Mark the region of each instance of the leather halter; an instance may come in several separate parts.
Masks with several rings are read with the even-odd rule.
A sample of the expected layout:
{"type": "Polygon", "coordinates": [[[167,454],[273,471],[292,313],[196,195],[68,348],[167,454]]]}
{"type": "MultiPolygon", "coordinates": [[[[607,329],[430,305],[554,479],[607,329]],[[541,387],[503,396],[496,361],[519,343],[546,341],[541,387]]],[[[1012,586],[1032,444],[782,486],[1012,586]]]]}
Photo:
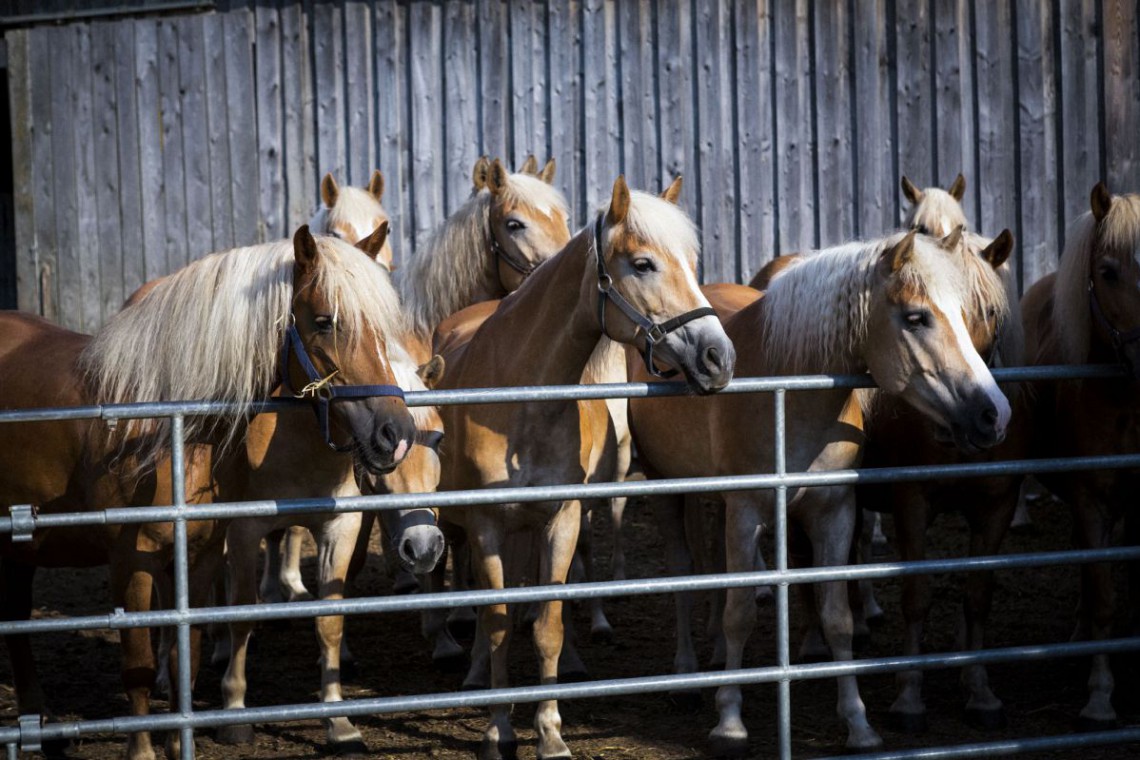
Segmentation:
{"type": "Polygon", "coordinates": [[[694,320],[708,316],[716,316],[716,311],[710,307],[699,307],[661,323],[656,323],[639,311],[617,290],[613,288],[613,281],[606,268],[602,248],[602,230],[604,215],[599,213],[595,225],[592,240],[597,263],[598,287],[598,317],[603,335],[610,337],[606,328],[605,312],[607,301],[612,301],[637,327],[645,335],[645,347],[641,354],[647,370],[653,377],[664,378],[672,378],[679,373],[674,369],[662,371],[657,369],[653,360],[653,351],[656,345],[664,341],[668,334],[694,320]]]}
{"type": "Polygon", "coordinates": [[[1119,359],[1123,349],[1129,344],[1140,340],[1140,327],[1125,332],[1121,331],[1110,322],[1100,305],[1094,286],[1094,281],[1090,277],[1088,285],[1088,291],[1091,311],[1099,324],[1108,333],[1114,349],[1119,359]]]}
{"type": "Polygon", "coordinates": [[[436,430],[425,430],[417,429],[413,440],[413,444],[423,446],[432,449],[438,453],[439,448],[444,438],[444,432],[436,430]]]}
{"type": "Polygon", "coordinates": [[[489,246],[497,261],[507,264],[511,268],[522,275],[524,280],[532,274],[542,262],[521,262],[515,258],[504,249],[492,231],[488,230],[489,246]]]}
{"type": "Polygon", "coordinates": [[[339,445],[333,442],[330,432],[329,413],[332,402],[336,400],[357,399],[388,396],[404,399],[404,391],[397,386],[385,384],[375,385],[333,385],[329,382],[339,369],[326,377],[321,376],[310,359],[295,325],[290,323],[286,329],[280,369],[283,387],[296,398],[311,398],[316,402],[315,411],[325,441],[332,450],[339,452],[352,451],[353,444],[339,445]],[[289,380],[289,361],[291,353],[295,353],[299,364],[310,382],[298,392],[294,391],[289,380]]]}

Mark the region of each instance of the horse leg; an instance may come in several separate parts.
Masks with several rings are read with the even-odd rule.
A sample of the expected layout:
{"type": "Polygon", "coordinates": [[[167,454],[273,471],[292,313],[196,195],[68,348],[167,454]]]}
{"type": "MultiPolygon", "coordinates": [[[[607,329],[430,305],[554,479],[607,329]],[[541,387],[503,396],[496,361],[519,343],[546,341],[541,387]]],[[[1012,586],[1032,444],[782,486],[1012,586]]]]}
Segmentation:
{"type": "MultiPolygon", "coordinates": [[[[227,534],[226,566],[229,578],[228,605],[255,603],[257,594],[257,550],[264,534],[263,529],[256,519],[237,519],[230,523],[227,534]]],[[[246,668],[249,641],[254,625],[251,621],[241,620],[230,622],[230,656],[228,666],[222,680],[223,708],[236,710],[245,708],[245,696],[247,691],[246,668]]],[[[253,725],[247,724],[218,727],[215,740],[224,744],[252,744],[255,740],[253,725]]]]}
{"type": "MultiPolygon", "coordinates": [[[[868,564],[873,563],[875,557],[885,556],[889,551],[888,541],[882,530],[882,513],[873,511],[874,519],[870,521],[863,521],[865,525],[869,522],[869,531],[864,531],[860,534],[859,547],[859,555],[863,563],[868,564]]],[[[858,581],[858,590],[861,602],[864,622],[868,625],[868,635],[870,624],[881,621],[884,616],[884,611],[875,596],[873,580],[866,579],[858,581]]]]}
{"type": "MultiPolygon", "coordinates": [[[[918,489],[905,487],[891,489],[892,501],[901,507],[893,512],[897,547],[901,561],[919,561],[925,558],[925,536],[931,519],[928,513],[928,505],[918,489]]],[[[930,577],[926,575],[907,575],[902,580],[902,608],[904,623],[903,656],[921,654],[925,623],[932,601],[930,577]]],[[[894,729],[906,733],[919,733],[927,730],[927,714],[922,694],[924,675],[922,670],[899,671],[896,677],[897,696],[889,711],[889,721],[894,729]]]]}
{"type": "Polygon", "coordinates": [[[259,601],[266,603],[283,603],[286,599],[281,544],[286,532],[282,529],[273,531],[266,537],[266,542],[264,562],[258,594],[259,601]]]}
{"type": "MultiPolygon", "coordinates": [[[[826,500],[807,527],[814,548],[813,559],[816,566],[839,566],[848,561],[854,534],[856,505],[854,492],[852,488],[838,487],[810,492],[804,498],[826,500]]],[[[819,583],[817,591],[818,612],[826,640],[836,661],[849,661],[853,659],[852,643],[853,623],[847,595],[847,583],[842,581],[819,583]]],[[[868,723],[865,706],[859,694],[856,677],[844,676],[837,679],[838,685],[837,713],[848,725],[846,748],[850,750],[863,750],[882,746],[882,740],[868,723]]]]}
{"type": "MultiPolygon", "coordinates": [[[[18,711],[20,715],[45,714],[45,696],[36,671],[29,634],[13,634],[5,636],[13,675],[18,711]]],[[[36,567],[5,559],[0,562],[0,619],[7,621],[18,621],[30,619],[33,602],[33,584],[36,567]]]]}
{"type": "MultiPolygon", "coordinates": [[[[581,503],[576,501],[564,502],[562,508],[545,528],[539,560],[539,583],[545,585],[565,584],[575,549],[581,524],[581,503]]],[[[563,646],[563,625],[562,610],[564,603],[560,600],[550,600],[543,603],[540,615],[534,626],[534,640],[539,662],[541,685],[558,682],[558,662],[563,646]]],[[[535,715],[534,726],[538,739],[536,754],[538,760],[570,759],[571,754],[561,735],[561,719],[555,699],[539,702],[535,715]]]]}
{"type": "MultiPolygon", "coordinates": [[[[459,672],[466,663],[466,652],[455,640],[448,627],[446,613],[440,609],[428,609],[421,614],[421,626],[422,634],[426,640],[433,643],[432,661],[435,666],[444,672],[459,672]]],[[[444,552],[436,566],[424,579],[425,592],[431,594],[443,591],[449,547],[445,545],[444,552]]]]}
{"type": "MultiPolygon", "coordinates": [[[[760,512],[762,495],[755,492],[734,492],[726,495],[725,548],[727,573],[751,570],[755,565],[755,555],[757,551],[756,528],[763,525],[760,512]]],[[[742,668],[744,648],[755,626],[757,613],[753,588],[734,588],[727,591],[723,622],[726,652],[725,670],[736,670],[742,668]]],[[[747,754],[748,732],[741,719],[742,697],[739,685],[720,686],[715,697],[719,716],[718,724],[709,734],[710,752],[715,756],[747,754]]]]}
{"type": "MultiPolygon", "coordinates": [[[[223,672],[228,664],[231,650],[230,629],[229,624],[211,623],[207,629],[213,644],[213,649],[210,660],[211,667],[218,671],[223,672]]],[[[220,571],[216,574],[211,587],[214,603],[218,606],[226,606],[229,597],[228,586],[228,572],[224,558],[224,549],[220,571]]]]}
{"type": "MultiPolygon", "coordinates": [[[[592,525],[593,507],[582,510],[582,523],[579,535],[578,551],[583,567],[585,583],[595,581],[592,545],[592,525]]],[[[613,629],[606,616],[604,609],[603,598],[599,597],[589,600],[591,624],[590,632],[592,642],[597,643],[612,643],[614,636],[613,629]]]]}
{"type": "MultiPolygon", "coordinates": [[[[157,664],[157,670],[154,690],[155,694],[166,697],[169,701],[173,701],[175,693],[174,680],[171,669],[170,655],[176,645],[176,628],[165,626],[159,629],[159,636],[157,664]]],[[[163,573],[155,579],[155,589],[160,608],[169,608],[173,603],[174,596],[172,579],[169,573],[163,573]]]]}
{"type": "MultiPolygon", "coordinates": [[[[663,540],[667,573],[671,576],[693,575],[694,571],[694,562],[686,536],[685,523],[686,496],[676,495],[653,496],[651,503],[658,528],[663,540]]],[[[674,663],[674,672],[680,674],[697,672],[698,664],[692,637],[692,615],[696,596],[695,592],[680,592],[674,594],[676,621],[676,649],[674,663]]],[[[700,701],[699,692],[675,692],[670,694],[670,698],[676,701],[700,701]]]]}
{"type": "MultiPolygon", "coordinates": [[[[723,668],[725,663],[725,645],[723,629],[723,618],[726,594],[724,589],[714,589],[709,594],[709,607],[706,633],[712,644],[712,650],[708,663],[710,668],[723,668]]],[[[715,504],[713,526],[708,572],[723,574],[726,570],[724,538],[725,526],[725,511],[723,502],[718,499],[715,504]]],[[[761,589],[767,589],[770,598],[774,598],[770,586],[758,586],[756,590],[758,603],[760,603],[761,589]]],[[[763,558],[757,550],[757,563],[763,565],[763,558]]],[[[708,542],[702,540],[698,548],[703,548],[708,542]]],[[[757,526],[757,537],[763,532],[761,527],[757,526]]]]}
{"type": "Polygon", "coordinates": [[[313,596],[303,583],[301,572],[301,559],[306,529],[300,526],[290,526],[285,533],[285,539],[283,543],[272,541],[270,546],[283,546],[283,552],[279,572],[279,581],[282,588],[286,593],[287,602],[312,600],[313,596]]]}
{"type": "MultiPolygon", "coordinates": [[[[365,565],[367,561],[369,544],[373,527],[377,520],[377,512],[366,512],[361,514],[361,526],[351,554],[346,573],[345,586],[345,595],[349,596],[349,591],[365,565]]],[[[350,680],[357,677],[358,672],[356,658],[348,647],[347,636],[342,636],[340,650],[340,659],[343,678],[350,680]]],[[[406,575],[410,577],[418,591],[419,585],[414,576],[405,571],[406,575]]],[[[410,590],[397,591],[397,593],[410,593],[410,590]]]]}
{"type": "MultiPolygon", "coordinates": [[[[623,524],[624,513],[627,503],[627,497],[614,497],[609,500],[612,525],[612,555],[611,559],[612,579],[617,580],[624,580],[626,576],[626,561],[624,549],[622,528],[623,524]]],[[[624,482],[628,474],[632,459],[632,440],[629,434],[620,437],[617,448],[616,479],[620,482],[624,482]]]]}
{"type": "MultiPolygon", "coordinates": [[[[792,593],[796,594],[804,617],[802,625],[802,639],[796,660],[801,663],[824,662],[832,659],[832,652],[825,639],[819,617],[815,586],[811,584],[797,584],[792,587],[792,593]]],[[[793,568],[812,567],[813,551],[812,542],[808,534],[798,522],[789,521],[789,539],[788,556],[789,566],[793,568]]]]}
{"type": "MultiPolygon", "coordinates": [[[[465,537],[453,543],[452,560],[452,590],[457,591],[470,590],[469,575],[472,569],[468,542],[465,537]]],[[[451,609],[447,616],[447,624],[455,635],[471,635],[474,630],[478,616],[473,607],[460,605],[451,609]]]]}
{"type": "MultiPolygon", "coordinates": [[[[481,588],[500,589],[506,587],[502,553],[504,539],[495,525],[483,525],[467,533],[472,564],[481,588]]],[[[482,607],[480,613],[481,635],[485,637],[489,652],[492,688],[505,688],[508,684],[507,657],[512,627],[507,604],[495,604],[482,607]]],[[[479,760],[512,760],[517,754],[517,740],[510,720],[511,704],[491,706],[489,720],[478,753],[479,760]]]]}
{"type": "MultiPolygon", "coordinates": [[[[1082,565],[1082,610],[1088,623],[1090,636],[1093,640],[1107,639],[1110,635],[1114,598],[1111,567],[1107,562],[1082,565]]],[[[1107,653],[1092,656],[1092,663],[1088,684],[1089,699],[1079,716],[1078,727],[1082,730],[1099,730],[1116,725],[1117,716],[1111,702],[1114,682],[1107,653]]],[[[1082,548],[1096,549],[1108,546],[1111,538],[1112,520],[1091,495],[1081,489],[1075,496],[1073,507],[1076,533],[1082,548]]]]}

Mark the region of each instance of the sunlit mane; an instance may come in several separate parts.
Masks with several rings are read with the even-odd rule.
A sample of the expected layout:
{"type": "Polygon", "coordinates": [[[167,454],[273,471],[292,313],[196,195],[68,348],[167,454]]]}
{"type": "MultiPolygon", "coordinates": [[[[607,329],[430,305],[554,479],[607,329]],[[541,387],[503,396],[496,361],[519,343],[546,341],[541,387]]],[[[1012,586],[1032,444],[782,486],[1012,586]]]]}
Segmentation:
{"type": "Polygon", "coordinates": [[[945,237],[958,226],[969,227],[960,202],[946,191],[936,187],[923,189],[923,199],[910,209],[904,221],[904,227],[908,229],[914,228],[926,234],[936,237],[945,237]]]}
{"type": "Polygon", "coordinates": [[[679,206],[651,194],[639,191],[631,191],[630,207],[623,225],[625,230],[657,248],[678,254],[690,267],[695,267],[700,251],[700,245],[695,225],[679,206]]]}
{"type": "Polygon", "coordinates": [[[1109,211],[1099,226],[1099,234],[1091,211],[1081,215],[1070,225],[1066,233],[1066,243],[1054,284],[1054,318],[1061,355],[1066,363],[1083,363],[1088,359],[1092,329],[1088,290],[1093,261],[1099,252],[1116,249],[1134,252],[1140,244],[1140,195],[1113,196],[1109,211]]]}
{"type": "MultiPolygon", "coordinates": [[[[387,354],[397,385],[407,391],[424,391],[428,389],[418,373],[418,366],[406,349],[402,340],[389,339],[387,343],[387,354]]],[[[430,429],[430,423],[437,418],[433,407],[427,406],[409,406],[408,408],[418,429],[430,429]]]]}
{"type": "Polygon", "coordinates": [[[996,309],[999,316],[999,329],[995,351],[990,365],[994,367],[1007,367],[1020,366],[1025,363],[1024,350],[1025,339],[1015,273],[1007,260],[996,270],[979,255],[993,240],[973,233],[966,233],[966,250],[970,253],[965,262],[973,300],[974,314],[986,314],[991,308],[996,309]]]}
{"type": "MultiPolygon", "coordinates": [[[[80,361],[97,403],[119,403],[200,399],[233,402],[237,410],[221,417],[192,416],[186,419],[187,437],[194,438],[209,432],[220,433],[226,444],[233,439],[252,402],[271,393],[279,378],[278,360],[284,330],[292,313],[294,250],[290,240],[212,254],[163,279],[146,297],[116,314],[89,343],[80,361]]],[[[327,294],[334,305],[338,330],[349,342],[363,335],[397,336],[404,330],[398,299],[386,273],[361,251],[332,237],[319,237],[320,263],[313,285],[327,294]]],[[[155,435],[139,455],[144,467],[167,443],[164,435],[155,435]]],[[[150,423],[128,425],[126,435],[152,431],[150,423]]]]}
{"type": "MultiPolygon", "coordinates": [[[[489,247],[489,216],[493,198],[490,190],[482,190],[474,194],[437,229],[398,273],[400,291],[415,331],[421,335],[429,335],[445,317],[474,303],[479,293],[493,293],[500,290],[498,271],[489,247]]],[[[511,174],[502,194],[506,201],[531,207],[543,215],[558,211],[568,217],[566,200],[555,188],[536,178],[521,174],[511,174]]]]}
{"type": "Polygon", "coordinates": [[[315,232],[331,232],[340,227],[347,227],[355,231],[355,239],[347,242],[355,243],[369,236],[382,221],[390,218],[378,200],[366,190],[354,187],[344,187],[338,189],[336,201],[332,208],[321,205],[314,213],[309,222],[310,228],[315,232]]]}

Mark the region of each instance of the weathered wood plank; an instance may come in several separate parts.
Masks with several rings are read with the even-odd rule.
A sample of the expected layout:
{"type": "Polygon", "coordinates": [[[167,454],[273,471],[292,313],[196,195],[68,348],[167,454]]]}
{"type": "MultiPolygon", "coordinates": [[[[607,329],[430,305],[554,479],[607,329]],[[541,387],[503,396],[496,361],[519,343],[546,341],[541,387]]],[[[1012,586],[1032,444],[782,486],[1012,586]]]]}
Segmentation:
{"type": "Polygon", "coordinates": [[[775,103],[779,114],[777,133],[779,216],[778,250],[782,254],[814,248],[818,243],[816,232],[815,183],[813,162],[814,142],[811,114],[812,107],[810,85],[811,70],[809,40],[810,23],[807,0],[797,0],[793,3],[780,4],[774,9],[776,85],[775,103]]]}
{"type": "Polygon", "coordinates": [[[54,272],[58,287],[58,322],[71,329],[81,329],[83,316],[83,295],[80,253],[81,247],[77,227],[79,180],[77,164],[76,133],[73,125],[77,124],[75,111],[76,93],[76,41],[73,29],[62,27],[47,30],[46,49],[49,53],[52,85],[51,105],[53,170],[51,192],[52,208],[54,212],[54,272]]]}
{"type": "Polygon", "coordinates": [[[258,238],[263,242],[287,236],[285,221],[286,189],[284,159],[283,109],[282,92],[281,31],[277,7],[259,4],[255,9],[256,93],[259,191],[258,212],[260,227],[258,238]]]}
{"type": "Polygon", "coordinates": [[[385,0],[377,6],[375,15],[377,113],[378,143],[380,147],[379,163],[386,180],[384,206],[392,217],[391,238],[396,262],[405,261],[412,255],[411,185],[410,180],[411,128],[408,110],[407,49],[406,40],[407,6],[395,0],[385,0]]]}
{"type": "Polygon", "coordinates": [[[771,25],[770,5],[766,0],[756,3],[751,0],[736,0],[736,42],[737,60],[736,101],[738,105],[737,150],[740,178],[739,216],[740,282],[747,283],[762,266],[774,256],[776,236],[775,223],[776,206],[774,192],[774,125],[772,108],[771,25]]]}
{"type": "Polygon", "coordinates": [[[567,197],[571,210],[571,228],[575,229],[586,222],[585,184],[582,145],[581,76],[581,48],[577,43],[581,20],[580,4],[575,0],[550,0],[549,9],[551,82],[549,88],[551,122],[554,132],[552,140],[552,156],[556,159],[557,171],[555,183],[567,197]]]}
{"type": "Polygon", "coordinates": [[[73,101],[74,127],[76,150],[75,162],[76,168],[76,256],[79,263],[82,312],[78,324],[83,332],[93,332],[101,322],[102,302],[100,283],[101,246],[98,241],[100,229],[95,189],[96,177],[92,103],[93,82],[91,40],[92,29],[91,25],[73,25],[70,30],[74,51],[72,75],[74,79],[73,101]]]}
{"type": "Polygon", "coordinates": [[[682,175],[690,178],[689,185],[681,195],[680,206],[694,219],[698,218],[699,207],[695,185],[699,184],[699,174],[695,150],[696,138],[691,61],[693,57],[692,40],[692,20],[689,3],[661,3],[657,9],[657,62],[659,74],[660,122],[661,179],[682,175]]]}
{"type": "Polygon", "coordinates": [[[281,36],[283,97],[284,166],[287,192],[285,235],[290,237],[298,227],[309,219],[316,203],[318,186],[316,144],[313,121],[314,105],[308,27],[299,2],[284,2],[278,11],[281,36]]]}
{"type": "Polygon", "coordinates": [[[153,20],[135,21],[135,85],[137,93],[141,203],[143,223],[144,263],[144,282],[162,276],[168,272],[166,245],[166,226],[176,222],[166,217],[166,184],[172,179],[165,174],[164,133],[164,112],[159,79],[160,63],[160,23],[153,20]]]}
{"type": "Polygon", "coordinates": [[[92,73],[91,114],[93,121],[93,139],[92,158],[94,169],[91,179],[95,206],[96,230],[95,239],[98,247],[99,297],[96,301],[98,312],[91,329],[97,328],[102,321],[120,309],[125,296],[123,259],[125,254],[120,227],[120,207],[128,201],[121,194],[117,135],[119,107],[116,88],[116,53],[115,24],[97,23],[91,25],[90,68],[92,73]]]}
{"type": "Polygon", "coordinates": [[[1138,9],[1134,0],[1104,0],[1104,83],[1107,183],[1114,192],[1135,192],[1140,190],[1140,140],[1136,139],[1137,126],[1140,122],[1140,71],[1140,52],[1137,48],[1139,40],[1137,31],[1138,9]]]}
{"type": "Polygon", "coordinates": [[[373,170],[376,166],[374,77],[372,36],[374,28],[370,4],[359,0],[350,0],[344,7],[345,58],[346,65],[344,70],[345,92],[347,174],[345,180],[354,186],[363,186],[367,184],[373,170]]]}
{"type": "Polygon", "coordinates": [[[610,196],[613,178],[621,171],[619,155],[615,155],[611,148],[616,141],[615,125],[611,115],[617,100],[614,77],[614,58],[607,27],[613,24],[607,20],[607,7],[604,0],[587,0],[583,5],[583,58],[587,63],[584,67],[584,94],[586,205],[593,212],[610,196]]]}
{"type": "Polygon", "coordinates": [[[480,153],[508,160],[513,150],[509,133],[512,117],[512,106],[508,88],[509,80],[507,34],[508,27],[504,0],[488,0],[478,5],[478,40],[481,99],[481,140],[480,153]]]}
{"type": "Polygon", "coordinates": [[[981,168],[979,180],[983,199],[980,215],[976,221],[978,228],[994,235],[1004,228],[1017,229],[1018,190],[1016,178],[1016,146],[1014,128],[1016,102],[1013,85],[1013,52],[1010,47],[1011,9],[1009,0],[977,5],[975,41],[978,84],[978,145],[981,168]]]}
{"type": "MultiPolygon", "coordinates": [[[[238,125],[243,119],[243,110],[238,110],[233,116],[233,125],[227,104],[226,43],[223,28],[223,14],[209,14],[204,19],[205,96],[208,100],[208,132],[205,140],[196,137],[193,142],[205,142],[208,147],[208,183],[211,206],[210,219],[212,234],[211,250],[226,250],[235,246],[233,219],[234,188],[230,170],[230,131],[241,129],[238,125]]],[[[194,227],[194,217],[189,222],[194,227]]],[[[201,255],[192,251],[193,256],[201,255]]]]}
{"type": "Polygon", "coordinates": [[[894,149],[891,129],[892,117],[890,91],[894,86],[890,65],[887,26],[886,0],[855,0],[854,19],[861,20],[854,26],[855,54],[855,104],[856,112],[854,140],[858,181],[855,222],[857,235],[866,238],[877,236],[895,228],[898,223],[897,208],[898,202],[897,183],[892,160],[894,149]]]}
{"type": "Polygon", "coordinates": [[[142,186],[138,116],[140,112],[140,104],[136,94],[136,27],[134,23],[117,23],[113,25],[114,65],[116,109],[115,135],[117,140],[118,177],[122,286],[124,296],[131,294],[146,281],[144,229],[153,223],[143,215],[142,186]]]}
{"type": "Polygon", "coordinates": [[[511,0],[508,13],[510,33],[510,73],[511,81],[513,146],[508,164],[511,169],[519,166],[528,154],[534,154],[544,161],[547,150],[547,128],[545,86],[545,53],[541,41],[545,34],[545,10],[540,3],[535,3],[530,0],[511,0]]]}
{"type": "MultiPolygon", "coordinates": [[[[930,27],[930,11],[927,0],[917,0],[913,2],[899,3],[896,8],[895,25],[897,60],[896,72],[897,84],[897,146],[899,171],[921,187],[935,182],[932,154],[934,136],[930,105],[931,86],[930,27]]],[[[905,209],[906,205],[899,188],[900,202],[905,209]]]]}
{"type": "Polygon", "coordinates": [[[418,32],[411,42],[411,113],[413,158],[412,169],[414,245],[419,245],[444,218],[443,187],[445,175],[443,165],[442,95],[439,85],[441,80],[440,61],[440,46],[442,42],[442,10],[434,4],[414,3],[410,6],[408,24],[418,32]]]}
{"type": "Polygon", "coordinates": [[[181,92],[181,118],[178,128],[180,133],[185,187],[186,256],[178,261],[179,267],[216,249],[212,224],[209,143],[201,138],[209,132],[206,102],[204,16],[194,16],[177,20],[178,30],[178,72],[179,90],[171,94],[176,98],[181,92]]]}
{"type": "Polygon", "coordinates": [[[935,73],[934,109],[934,135],[936,146],[933,157],[934,173],[929,177],[912,177],[917,182],[932,183],[945,189],[960,172],[967,178],[967,194],[961,201],[968,220],[975,225],[978,218],[979,180],[975,173],[977,142],[974,135],[973,98],[973,60],[971,45],[969,0],[933,3],[935,34],[932,52],[932,67],[935,73]]]}
{"type": "Polygon", "coordinates": [[[158,27],[159,61],[158,77],[161,130],[160,142],[162,159],[162,171],[165,177],[164,210],[166,218],[164,245],[166,257],[163,270],[153,276],[161,276],[186,265],[188,248],[187,231],[187,206],[185,174],[182,146],[182,123],[179,72],[179,26],[171,20],[162,20],[158,27]]]}
{"type": "Polygon", "coordinates": [[[443,73],[445,84],[443,129],[446,152],[444,188],[444,214],[450,214],[467,199],[471,191],[471,170],[478,157],[478,111],[477,50],[471,38],[471,31],[476,23],[476,6],[462,0],[449,0],[445,7],[443,25],[443,73]]]}
{"type": "Polygon", "coordinates": [[[815,63],[818,169],[818,215],[821,246],[832,246],[851,240],[855,235],[854,215],[855,211],[852,120],[850,96],[851,76],[850,66],[849,23],[846,4],[821,3],[815,6],[815,63]]]}
{"type": "Polygon", "coordinates": [[[1017,21],[1020,132],[1018,139],[1020,154],[1020,225],[1017,232],[1023,287],[1028,287],[1055,268],[1060,254],[1057,179],[1056,131],[1057,125],[1052,6],[1031,0],[1018,0],[1016,7],[1017,21]]]}
{"type": "Polygon", "coordinates": [[[1062,64],[1062,136],[1064,148],[1061,156],[1063,175],[1061,208],[1067,225],[1079,214],[1089,211],[1089,197],[1091,189],[1100,178],[1101,152],[1097,119],[1099,82],[1097,57],[1100,44],[1094,33],[1096,22],[1096,0],[1060,0],[1060,53],[1062,64]]]}
{"type": "Polygon", "coordinates": [[[250,108],[256,101],[256,94],[253,53],[253,19],[248,9],[238,8],[223,14],[223,31],[225,42],[226,109],[230,116],[228,181],[232,203],[229,213],[233,223],[234,245],[247,245],[259,241],[259,180],[257,131],[250,119],[250,108]]]}
{"type": "Polygon", "coordinates": [[[330,171],[340,184],[347,182],[345,137],[345,110],[342,91],[345,72],[343,64],[343,22],[342,9],[336,4],[329,2],[314,3],[311,13],[313,30],[312,45],[313,66],[315,70],[314,93],[316,104],[316,123],[318,172],[321,176],[330,171]]]}
{"type": "Polygon", "coordinates": [[[697,111],[699,115],[699,171],[697,192],[699,199],[700,215],[698,219],[702,240],[702,275],[705,282],[736,281],[738,273],[736,237],[737,217],[737,200],[731,53],[732,49],[731,18],[728,0],[718,0],[700,5],[695,21],[696,31],[697,111]]]}
{"type": "Polygon", "coordinates": [[[16,307],[22,311],[37,313],[41,312],[36,237],[36,224],[34,146],[37,141],[42,141],[41,128],[33,119],[32,94],[32,54],[29,48],[29,35],[34,33],[27,30],[12,30],[5,34],[9,60],[9,101],[12,124],[26,126],[13,130],[12,137],[14,221],[15,227],[16,307]]]}

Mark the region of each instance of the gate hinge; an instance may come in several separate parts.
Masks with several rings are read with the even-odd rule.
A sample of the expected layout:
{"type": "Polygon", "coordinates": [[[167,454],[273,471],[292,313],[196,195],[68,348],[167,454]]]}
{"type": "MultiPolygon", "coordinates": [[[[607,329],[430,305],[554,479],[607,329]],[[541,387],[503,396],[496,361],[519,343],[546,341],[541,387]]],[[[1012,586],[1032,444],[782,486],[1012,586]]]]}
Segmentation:
{"type": "Polygon", "coordinates": [[[10,506],[10,513],[13,542],[31,542],[36,525],[36,509],[34,505],[24,504],[10,506]]]}
{"type": "Polygon", "coordinates": [[[19,715],[18,722],[20,733],[20,749],[27,752],[41,752],[42,736],[42,717],[38,714],[19,715]]]}

